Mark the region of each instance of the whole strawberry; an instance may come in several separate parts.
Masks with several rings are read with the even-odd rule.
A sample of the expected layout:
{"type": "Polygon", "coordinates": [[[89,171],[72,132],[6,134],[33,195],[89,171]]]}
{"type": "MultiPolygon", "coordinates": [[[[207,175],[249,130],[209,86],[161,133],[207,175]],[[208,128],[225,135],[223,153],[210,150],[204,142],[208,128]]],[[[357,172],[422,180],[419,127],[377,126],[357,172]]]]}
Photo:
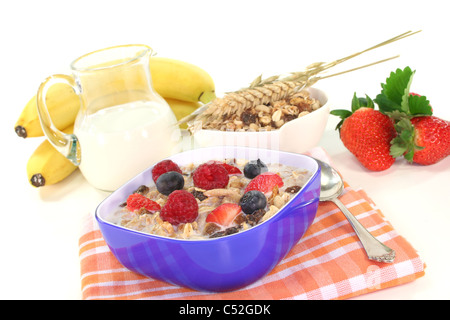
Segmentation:
{"type": "Polygon", "coordinates": [[[346,148],[354,155],[365,168],[374,171],[381,171],[390,168],[395,161],[394,157],[390,155],[390,142],[396,135],[396,131],[394,127],[394,122],[389,117],[374,109],[374,104],[368,96],[367,99],[357,98],[355,93],[352,103],[352,111],[344,110],[333,110],[331,114],[339,116],[343,119],[338,125],[341,140],[346,148]]]}
{"type": "Polygon", "coordinates": [[[450,154],[450,122],[439,118],[435,116],[418,116],[410,119],[406,118],[402,119],[396,124],[396,128],[399,133],[398,137],[393,140],[391,149],[391,153],[395,156],[404,155],[408,161],[423,165],[430,165],[439,162],[450,154]]]}

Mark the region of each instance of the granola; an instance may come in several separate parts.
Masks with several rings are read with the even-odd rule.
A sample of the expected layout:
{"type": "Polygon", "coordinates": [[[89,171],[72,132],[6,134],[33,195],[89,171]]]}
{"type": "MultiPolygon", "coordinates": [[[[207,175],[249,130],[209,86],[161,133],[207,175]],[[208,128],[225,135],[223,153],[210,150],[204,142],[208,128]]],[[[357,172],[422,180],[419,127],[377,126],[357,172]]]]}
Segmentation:
{"type": "MultiPolygon", "coordinates": [[[[110,220],[121,226],[146,233],[167,237],[182,239],[204,239],[221,237],[246,230],[268,219],[278,212],[302,187],[309,178],[311,174],[306,170],[280,164],[267,164],[265,172],[260,174],[253,178],[248,178],[244,172],[246,167],[250,162],[246,160],[229,159],[224,161],[213,161],[214,164],[227,165],[234,171],[227,171],[228,183],[222,188],[216,188],[208,190],[197,187],[194,173],[199,166],[192,163],[186,166],[180,167],[184,181],[184,185],[180,193],[187,191],[196,202],[196,216],[193,221],[177,223],[171,223],[169,219],[164,216],[164,209],[169,206],[168,201],[171,196],[160,193],[154,184],[140,186],[133,194],[137,193],[159,205],[160,209],[147,209],[143,207],[138,209],[130,208],[130,204],[125,203],[119,207],[110,220]],[[252,191],[248,189],[255,183],[249,183],[262,178],[271,178],[271,175],[275,176],[283,183],[278,183],[273,186],[269,184],[269,190],[257,189],[261,186],[259,184],[253,192],[260,192],[265,198],[264,207],[249,213],[244,213],[243,195],[252,191]],[[232,209],[238,208],[231,217],[229,223],[224,223],[222,215],[219,220],[215,220],[210,217],[217,213],[218,208],[222,208],[228,205],[232,209]]],[[[189,210],[187,205],[182,210],[189,210]]],[[[225,215],[230,214],[226,210],[225,215]]]]}
{"type": "MultiPolygon", "coordinates": [[[[312,98],[307,90],[303,90],[291,94],[285,98],[272,101],[270,100],[263,104],[258,104],[251,106],[247,106],[244,108],[237,108],[231,111],[227,107],[221,108],[219,103],[215,111],[215,117],[201,119],[202,123],[202,129],[226,131],[270,131],[278,129],[288,122],[306,115],[322,107],[319,100],[312,98]]],[[[195,130],[196,124],[191,122],[190,126],[191,130],[195,130]]]]}

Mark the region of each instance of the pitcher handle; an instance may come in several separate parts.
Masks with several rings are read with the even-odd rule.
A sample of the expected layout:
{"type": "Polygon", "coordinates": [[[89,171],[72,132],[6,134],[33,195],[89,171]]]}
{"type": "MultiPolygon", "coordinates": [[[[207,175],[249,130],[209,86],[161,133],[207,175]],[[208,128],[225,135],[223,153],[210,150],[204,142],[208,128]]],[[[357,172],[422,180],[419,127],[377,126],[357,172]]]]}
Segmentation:
{"type": "Polygon", "coordinates": [[[45,79],[41,84],[38,90],[37,97],[37,110],[43,132],[49,141],[55,148],[75,165],[78,166],[81,160],[81,151],[77,137],[73,134],[67,134],[57,129],[51,119],[45,100],[48,89],[53,85],[57,83],[69,84],[78,95],[79,93],[78,87],[73,77],[61,74],[56,74],[45,79]]]}

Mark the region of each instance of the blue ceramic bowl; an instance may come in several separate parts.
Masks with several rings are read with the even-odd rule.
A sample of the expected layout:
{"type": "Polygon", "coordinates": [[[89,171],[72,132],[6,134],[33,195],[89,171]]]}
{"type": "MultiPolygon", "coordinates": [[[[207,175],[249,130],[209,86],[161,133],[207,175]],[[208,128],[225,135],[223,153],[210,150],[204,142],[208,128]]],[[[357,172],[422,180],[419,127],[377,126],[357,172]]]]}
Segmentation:
{"type": "Polygon", "coordinates": [[[214,159],[236,158],[253,160],[258,158],[267,163],[274,162],[306,169],[313,174],[303,188],[281,209],[269,219],[248,230],[219,238],[200,240],[175,239],[152,235],[124,228],[108,221],[108,215],[115,211],[133,191],[143,184],[149,186],[153,183],[150,167],[114,192],[97,207],[95,215],[104,238],[111,251],[122,264],[130,270],[152,278],[201,291],[219,292],[235,290],[251,284],[269,273],[301,238],[314,220],[318,208],[320,188],[320,168],[314,159],[305,155],[253,148],[224,146],[195,149],[168,157],[180,165],[191,163],[199,163],[214,159]]]}

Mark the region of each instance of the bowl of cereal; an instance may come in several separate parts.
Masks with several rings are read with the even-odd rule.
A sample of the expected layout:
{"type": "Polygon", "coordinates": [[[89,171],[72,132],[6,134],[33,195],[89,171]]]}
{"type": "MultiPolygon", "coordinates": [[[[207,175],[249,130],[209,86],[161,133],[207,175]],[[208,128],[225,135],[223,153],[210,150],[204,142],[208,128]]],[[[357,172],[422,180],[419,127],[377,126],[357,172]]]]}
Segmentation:
{"type": "Polygon", "coordinates": [[[210,121],[201,121],[189,123],[193,137],[193,146],[198,147],[204,147],[222,145],[231,145],[264,148],[289,152],[302,153],[317,145],[323,135],[328,119],[330,108],[327,95],[320,89],[312,87],[295,93],[286,98],[269,103],[256,105],[242,112],[238,111],[224,119],[219,113],[210,121]]]}
{"type": "Polygon", "coordinates": [[[150,167],[108,196],[96,209],[95,216],[102,234],[112,253],[128,269],[143,275],[200,291],[219,292],[235,290],[251,284],[269,273],[301,238],[314,220],[318,206],[320,190],[320,168],[314,159],[306,155],[256,148],[225,146],[217,146],[190,150],[171,156],[150,167]]]}

